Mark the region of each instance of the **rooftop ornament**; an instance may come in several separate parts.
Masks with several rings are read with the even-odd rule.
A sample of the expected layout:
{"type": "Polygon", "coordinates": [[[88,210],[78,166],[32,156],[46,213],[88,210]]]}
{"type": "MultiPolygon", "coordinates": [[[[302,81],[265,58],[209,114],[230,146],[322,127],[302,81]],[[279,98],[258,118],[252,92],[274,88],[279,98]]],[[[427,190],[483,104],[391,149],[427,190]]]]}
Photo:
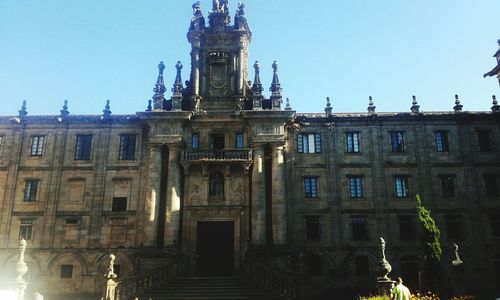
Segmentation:
{"type": "Polygon", "coordinates": [[[274,61],[272,65],[273,71],[273,78],[270,90],[272,93],[271,98],[272,104],[272,108],[273,110],[277,110],[281,109],[282,96],[281,93],[282,90],[278,75],[278,66],[277,61],[274,61]]]}
{"type": "Polygon", "coordinates": [[[332,109],[331,102],[329,97],[327,97],[326,100],[327,100],[325,109],[325,113],[327,117],[332,115],[332,109]]]}
{"type": "Polygon", "coordinates": [[[369,114],[374,114],[375,112],[376,106],[374,104],[372,96],[369,96],[369,104],[367,109],[369,114]]]}
{"type": "Polygon", "coordinates": [[[105,109],[103,111],[103,115],[101,116],[101,120],[110,120],[112,112],[111,113],[110,106],[110,102],[109,98],[106,102],[105,109]]]}
{"type": "Polygon", "coordinates": [[[153,100],[154,104],[153,105],[153,109],[156,110],[162,110],[163,108],[164,94],[166,91],[165,84],[164,86],[163,72],[165,68],[163,61],[161,61],[158,66],[159,72],[159,73],[155,86],[156,87],[152,90],[154,91],[153,100]]]}
{"type": "Polygon", "coordinates": [[[27,109],[26,111],[27,105],[26,106],[27,101],[25,100],[23,100],[23,103],[21,109],[17,112],[20,114],[17,116],[21,119],[24,119],[28,114],[27,109]]]}
{"type": "Polygon", "coordinates": [[[171,91],[173,92],[172,99],[172,109],[175,111],[179,111],[182,109],[181,104],[183,96],[182,94],[183,90],[183,85],[181,75],[181,71],[183,67],[182,63],[179,60],[175,66],[176,70],[176,77],[171,91]]]}
{"type": "Polygon", "coordinates": [[[460,104],[459,96],[457,95],[455,95],[455,106],[453,107],[454,111],[455,112],[457,113],[462,111],[463,105],[460,104]]]}
{"type": "Polygon", "coordinates": [[[419,109],[420,107],[417,102],[416,96],[414,94],[412,97],[412,104],[411,109],[410,107],[412,113],[416,114],[419,113],[419,109]]]}
{"type": "Polygon", "coordinates": [[[286,101],[285,111],[291,111],[292,109],[292,107],[291,107],[289,98],[287,96],[286,101]]]}
{"type": "Polygon", "coordinates": [[[494,113],[500,112],[500,106],[497,101],[495,95],[492,95],[492,104],[493,104],[491,108],[492,112],[496,112],[494,113]]]}

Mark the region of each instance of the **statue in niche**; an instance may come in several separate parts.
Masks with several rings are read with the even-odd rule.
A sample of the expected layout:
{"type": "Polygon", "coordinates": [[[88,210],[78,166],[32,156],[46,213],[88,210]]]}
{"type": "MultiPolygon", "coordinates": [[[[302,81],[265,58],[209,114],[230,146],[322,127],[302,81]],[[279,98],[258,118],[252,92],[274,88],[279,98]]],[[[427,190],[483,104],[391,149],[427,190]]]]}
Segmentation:
{"type": "Polygon", "coordinates": [[[222,174],[218,172],[213,172],[210,177],[209,184],[209,197],[223,198],[224,196],[224,178],[222,174]]]}
{"type": "Polygon", "coordinates": [[[193,17],[191,21],[190,30],[197,31],[203,30],[205,26],[205,20],[202,14],[201,9],[201,5],[199,1],[192,5],[193,11],[193,17]]]}

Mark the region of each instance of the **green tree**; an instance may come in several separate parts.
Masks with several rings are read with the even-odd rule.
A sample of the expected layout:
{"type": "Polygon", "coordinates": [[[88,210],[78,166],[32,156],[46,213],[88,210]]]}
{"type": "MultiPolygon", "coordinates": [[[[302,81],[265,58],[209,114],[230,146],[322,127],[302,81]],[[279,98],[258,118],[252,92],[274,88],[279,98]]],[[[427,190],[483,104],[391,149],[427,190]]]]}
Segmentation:
{"type": "Polygon", "coordinates": [[[416,195],[417,206],[416,206],[419,222],[422,228],[421,243],[424,256],[424,266],[423,287],[434,292],[439,292],[441,277],[441,265],[440,265],[442,253],[440,238],[440,231],[431,215],[429,210],[423,205],[419,195],[416,195]]]}

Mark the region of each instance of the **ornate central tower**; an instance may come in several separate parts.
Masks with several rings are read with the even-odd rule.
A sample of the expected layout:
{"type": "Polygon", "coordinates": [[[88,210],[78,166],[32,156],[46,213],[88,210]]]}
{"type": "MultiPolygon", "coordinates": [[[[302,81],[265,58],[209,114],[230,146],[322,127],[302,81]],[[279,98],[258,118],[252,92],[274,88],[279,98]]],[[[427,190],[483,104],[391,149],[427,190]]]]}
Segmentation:
{"type": "Polygon", "coordinates": [[[234,24],[231,24],[231,18],[229,14],[227,1],[214,1],[212,10],[209,14],[209,26],[206,28],[199,1],[193,5],[193,17],[188,35],[188,39],[192,46],[191,57],[191,100],[193,110],[198,111],[229,110],[243,109],[245,98],[250,90],[248,83],[248,48],[251,38],[251,34],[245,16],[245,5],[240,3],[234,19],[234,24]]]}

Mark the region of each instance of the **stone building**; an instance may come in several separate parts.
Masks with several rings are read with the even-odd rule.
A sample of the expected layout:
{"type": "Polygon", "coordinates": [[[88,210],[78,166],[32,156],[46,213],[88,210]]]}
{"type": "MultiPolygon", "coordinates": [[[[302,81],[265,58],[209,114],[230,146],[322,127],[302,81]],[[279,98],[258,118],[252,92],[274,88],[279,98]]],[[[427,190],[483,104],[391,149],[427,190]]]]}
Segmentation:
{"type": "Polygon", "coordinates": [[[282,97],[277,64],[272,65],[274,74],[268,98],[263,93],[259,63],[255,62],[253,82],[249,81],[248,48],[252,37],[244,12],[244,5],[239,5],[233,24],[226,5],[215,5],[206,22],[198,3],[193,6],[193,19],[187,36],[192,48],[189,80],[184,84],[181,78],[182,63],[178,63],[171,97],[167,98],[163,75],[165,66],[161,62],[153,97],[145,111],[127,115],[113,115],[108,102],[101,115],[71,115],[66,102],[59,115],[47,116],[28,115],[25,102],[18,116],[0,116],[0,262],[5,266],[13,265],[19,238],[25,238],[29,244],[26,259],[30,268],[29,282],[42,292],[79,293],[100,291],[109,253],[116,254],[119,274],[123,278],[169,260],[178,260],[180,275],[225,275],[242,273],[245,267],[245,254],[249,252],[277,268],[285,268],[285,257],[300,257],[315,293],[325,294],[355,286],[372,290],[377,276],[378,238],[383,236],[387,242],[387,256],[394,270],[391,276],[402,275],[412,288],[416,288],[422,263],[414,198],[419,193],[441,228],[444,248],[443,264],[451,263],[451,242],[457,243],[464,263],[464,286],[473,290],[475,283],[500,281],[500,107],[494,98],[490,112],[464,112],[457,96],[451,112],[420,112],[415,96],[409,112],[378,113],[371,97],[366,113],[334,113],[329,98],[324,112],[313,114],[296,113],[282,97]]]}

